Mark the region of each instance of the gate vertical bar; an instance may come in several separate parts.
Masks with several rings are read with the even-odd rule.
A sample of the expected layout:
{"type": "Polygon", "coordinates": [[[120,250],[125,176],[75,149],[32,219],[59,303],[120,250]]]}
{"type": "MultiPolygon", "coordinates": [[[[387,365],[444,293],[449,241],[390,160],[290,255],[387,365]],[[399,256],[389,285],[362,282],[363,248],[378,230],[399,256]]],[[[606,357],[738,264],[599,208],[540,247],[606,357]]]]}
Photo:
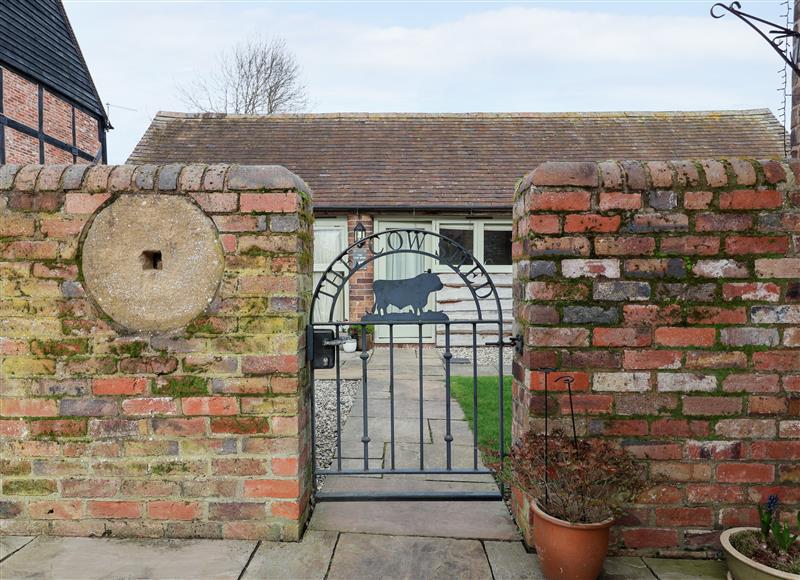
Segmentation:
{"type": "Polygon", "coordinates": [[[505,455],[504,428],[504,384],[503,361],[503,345],[504,335],[502,317],[502,312],[498,311],[499,342],[498,349],[498,370],[499,392],[499,437],[500,457],[501,465],[505,455]]]}
{"type": "Polygon", "coordinates": [[[390,367],[389,372],[390,415],[390,439],[391,461],[391,469],[395,470],[395,423],[394,376],[394,348],[393,326],[390,322],[389,327],[389,363],[390,367]]]}
{"type": "Polygon", "coordinates": [[[477,323],[472,323],[472,349],[473,371],[473,456],[474,470],[478,469],[478,385],[477,356],[477,323]]]}
{"type": "Polygon", "coordinates": [[[370,439],[368,433],[368,386],[367,365],[368,355],[366,349],[366,324],[361,324],[361,353],[360,357],[362,361],[362,380],[363,382],[362,389],[363,429],[362,441],[364,450],[364,470],[369,471],[369,445],[370,439]]]}
{"type": "Polygon", "coordinates": [[[445,363],[445,385],[446,423],[446,432],[445,436],[446,448],[446,467],[448,471],[452,469],[452,446],[453,437],[451,431],[451,361],[452,355],[450,351],[451,330],[449,322],[445,322],[445,351],[444,355],[445,363]]]}
{"type": "Polygon", "coordinates": [[[312,496],[315,496],[317,492],[317,478],[316,473],[317,469],[316,456],[316,425],[315,416],[316,412],[315,405],[315,373],[313,361],[314,359],[314,351],[313,328],[311,324],[308,324],[306,334],[306,347],[308,354],[307,356],[309,368],[310,389],[310,399],[311,415],[310,419],[311,429],[311,453],[312,475],[311,479],[312,489],[312,496]]]}
{"type": "MultiPolygon", "coordinates": [[[[340,355],[339,347],[337,345],[335,354],[336,364],[336,405],[337,443],[337,467],[341,472],[342,466],[341,428],[341,378],[340,355]]],[[[335,324],[335,337],[338,338],[340,329],[339,324],[335,324]]]]}
{"type": "Polygon", "coordinates": [[[420,470],[424,470],[424,402],[423,398],[424,394],[423,389],[423,335],[422,331],[423,327],[422,323],[419,323],[418,328],[418,345],[419,367],[419,398],[420,420],[419,430],[420,442],[420,470]]]}

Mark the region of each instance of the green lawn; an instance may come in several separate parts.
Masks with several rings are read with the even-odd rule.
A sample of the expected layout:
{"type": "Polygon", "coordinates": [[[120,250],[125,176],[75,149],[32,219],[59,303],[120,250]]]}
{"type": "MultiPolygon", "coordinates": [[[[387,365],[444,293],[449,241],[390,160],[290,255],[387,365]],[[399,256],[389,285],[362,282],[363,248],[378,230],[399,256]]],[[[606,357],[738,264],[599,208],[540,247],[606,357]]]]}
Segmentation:
{"type": "MultiPolygon", "coordinates": [[[[495,446],[499,440],[499,416],[498,383],[497,376],[478,376],[478,441],[481,446],[495,446]]],[[[457,400],[465,414],[470,426],[474,431],[473,414],[473,377],[456,376],[451,378],[451,389],[452,397],[457,400]]],[[[504,377],[504,429],[505,449],[509,450],[511,439],[512,407],[511,377],[504,377]]]]}

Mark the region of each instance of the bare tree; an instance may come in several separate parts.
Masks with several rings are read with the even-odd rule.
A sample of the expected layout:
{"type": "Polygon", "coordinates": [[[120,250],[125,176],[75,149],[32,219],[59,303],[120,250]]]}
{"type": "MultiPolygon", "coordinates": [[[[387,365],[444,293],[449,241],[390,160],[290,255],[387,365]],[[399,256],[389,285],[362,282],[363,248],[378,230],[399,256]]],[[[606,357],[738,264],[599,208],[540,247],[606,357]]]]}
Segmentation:
{"type": "Polygon", "coordinates": [[[186,105],[196,111],[255,115],[300,111],[307,106],[306,88],[300,77],[300,69],[294,55],[281,37],[268,41],[259,39],[248,41],[220,55],[218,68],[208,78],[197,80],[190,85],[179,89],[180,97],[186,105]]]}

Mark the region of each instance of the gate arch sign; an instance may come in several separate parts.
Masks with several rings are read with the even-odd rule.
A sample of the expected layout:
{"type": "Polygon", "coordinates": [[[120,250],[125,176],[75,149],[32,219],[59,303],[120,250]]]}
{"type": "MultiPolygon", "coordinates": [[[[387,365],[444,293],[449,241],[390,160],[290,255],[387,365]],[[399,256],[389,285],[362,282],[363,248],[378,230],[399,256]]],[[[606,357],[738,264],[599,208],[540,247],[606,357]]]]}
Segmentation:
{"type": "MultiPolygon", "coordinates": [[[[358,272],[374,261],[394,255],[420,255],[431,258],[448,267],[459,276],[473,298],[479,322],[485,320],[480,300],[493,300],[498,318],[502,319],[500,300],[494,283],[486,270],[465,247],[450,238],[437,233],[419,229],[397,229],[375,233],[347,247],[331,262],[321,276],[313,294],[311,306],[312,322],[322,322],[313,320],[317,299],[321,295],[332,299],[327,322],[333,323],[336,305],[348,281],[358,272]],[[428,246],[435,241],[433,250],[428,246]]],[[[407,280],[379,280],[372,282],[375,295],[375,310],[362,318],[362,322],[422,320],[428,322],[448,320],[444,313],[423,312],[419,302],[425,292],[429,294],[444,288],[438,275],[429,270],[407,280]],[[406,313],[387,314],[386,307],[390,305],[401,306],[398,302],[404,303],[403,307],[411,306],[413,311],[409,317],[406,313]]],[[[426,293],[422,305],[428,303],[426,293]]]]}

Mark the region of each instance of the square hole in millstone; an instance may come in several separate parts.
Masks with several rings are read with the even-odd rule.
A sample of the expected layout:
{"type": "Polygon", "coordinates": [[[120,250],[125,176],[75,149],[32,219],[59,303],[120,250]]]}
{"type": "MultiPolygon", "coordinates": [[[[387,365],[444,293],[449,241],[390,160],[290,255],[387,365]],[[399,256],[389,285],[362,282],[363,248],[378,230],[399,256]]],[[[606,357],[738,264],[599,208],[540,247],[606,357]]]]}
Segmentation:
{"type": "Polygon", "coordinates": [[[143,270],[162,270],[162,255],[161,251],[153,250],[147,250],[142,252],[140,258],[143,270]]]}

